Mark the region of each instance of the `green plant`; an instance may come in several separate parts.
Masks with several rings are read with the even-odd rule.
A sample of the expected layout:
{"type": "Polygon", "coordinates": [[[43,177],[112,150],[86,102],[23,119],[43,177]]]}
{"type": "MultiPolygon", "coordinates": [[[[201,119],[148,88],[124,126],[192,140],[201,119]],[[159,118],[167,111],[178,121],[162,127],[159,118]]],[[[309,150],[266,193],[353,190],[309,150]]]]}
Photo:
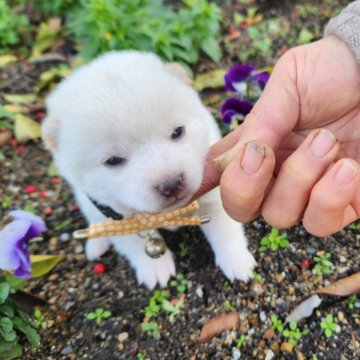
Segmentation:
{"type": "Polygon", "coordinates": [[[183,243],[179,243],[179,254],[181,258],[183,258],[187,256],[189,252],[189,250],[185,243],[181,242],[183,243]]]}
{"type": "Polygon", "coordinates": [[[235,346],[239,349],[241,349],[241,347],[245,344],[246,340],[246,336],[245,335],[241,335],[236,341],[236,342],[235,346]]]}
{"type": "Polygon", "coordinates": [[[183,301],[178,301],[174,304],[173,304],[169,301],[165,299],[162,304],[162,308],[165,312],[169,314],[169,318],[170,322],[173,322],[175,318],[175,316],[179,315],[180,311],[184,304],[183,301]]]}
{"type": "Polygon", "coordinates": [[[159,326],[158,325],[156,322],[152,321],[153,322],[144,322],[140,325],[143,332],[147,333],[148,335],[156,340],[159,340],[160,338],[159,326]]]}
{"type": "Polygon", "coordinates": [[[137,356],[137,360],[145,360],[145,355],[142,353],[138,353],[137,356]]]}
{"type": "Polygon", "coordinates": [[[151,298],[150,297],[149,304],[140,312],[144,313],[145,317],[149,319],[159,314],[161,305],[169,296],[169,291],[165,290],[160,291],[156,290],[151,298]]]}
{"type": "Polygon", "coordinates": [[[297,323],[295,321],[291,321],[289,324],[289,329],[284,330],[283,332],[283,336],[287,338],[289,343],[294,346],[295,346],[298,341],[304,336],[308,334],[309,334],[309,330],[306,330],[302,331],[297,327],[297,323]]]}
{"type": "Polygon", "coordinates": [[[4,210],[10,207],[11,203],[11,198],[8,196],[4,196],[1,201],[1,208],[4,210]]]}
{"type": "Polygon", "coordinates": [[[34,312],[34,321],[35,325],[39,328],[40,327],[43,329],[47,329],[47,322],[46,322],[44,314],[38,309],[37,308],[34,312]]]}
{"type": "Polygon", "coordinates": [[[274,251],[278,250],[279,246],[281,248],[285,248],[289,247],[289,243],[287,239],[286,240],[287,235],[286,233],[280,234],[279,233],[278,229],[273,227],[271,230],[271,233],[267,235],[261,239],[260,244],[259,251],[263,251],[270,250],[274,251]]]}
{"type": "Polygon", "coordinates": [[[284,329],[284,327],[283,323],[276,315],[272,315],[271,318],[271,328],[274,330],[279,331],[277,332],[282,333],[284,329]]]}
{"type": "Polygon", "coordinates": [[[340,326],[334,322],[334,318],[333,318],[332,314],[328,314],[323,320],[320,325],[324,332],[326,337],[329,338],[334,334],[332,333],[340,330],[340,326]]]}
{"type": "Polygon", "coordinates": [[[230,292],[232,288],[231,283],[230,285],[229,281],[226,280],[224,283],[223,287],[226,292],[230,292]]]}
{"type": "Polygon", "coordinates": [[[206,0],[183,0],[177,11],[164,4],[164,0],[80,0],[80,6],[68,17],[68,25],[76,40],[81,46],[81,51],[86,58],[91,58],[96,55],[109,50],[134,49],[155,52],[164,59],[171,61],[177,61],[189,64],[196,63],[199,58],[200,51],[202,51],[214,61],[219,61],[221,54],[220,48],[217,42],[220,32],[220,11],[217,5],[206,0]]]}
{"type": "Polygon", "coordinates": [[[78,8],[80,3],[80,0],[54,0],[50,1],[46,0],[35,0],[35,4],[40,10],[44,15],[48,15],[61,17],[65,16],[78,8]]]}
{"type": "Polygon", "coordinates": [[[358,296],[355,295],[351,296],[348,300],[348,305],[349,309],[353,310],[355,307],[355,302],[357,301],[357,297],[358,296]]]}
{"type": "Polygon", "coordinates": [[[253,278],[254,280],[259,281],[263,280],[263,277],[258,273],[254,270],[252,272],[253,278]]]}
{"type": "Polygon", "coordinates": [[[0,0],[0,53],[3,53],[9,50],[10,47],[19,43],[20,39],[20,35],[24,30],[25,27],[29,25],[28,18],[24,15],[19,15],[13,10],[9,6],[6,0],[0,0]]]}
{"type": "Polygon", "coordinates": [[[170,281],[170,286],[176,288],[176,289],[178,292],[178,293],[182,294],[186,291],[187,285],[187,281],[183,274],[178,274],[175,279],[170,281]]]}
{"type": "Polygon", "coordinates": [[[94,311],[96,312],[90,312],[86,317],[87,320],[95,320],[97,325],[100,325],[102,321],[108,318],[112,315],[110,311],[105,310],[101,308],[98,308],[94,311]]]}
{"type": "Polygon", "coordinates": [[[34,347],[38,347],[40,343],[40,338],[35,325],[26,314],[20,311],[16,303],[12,301],[10,296],[25,285],[25,281],[21,279],[16,278],[11,275],[2,275],[0,274],[0,359],[3,360],[12,359],[22,355],[22,348],[24,337],[34,347]]]}
{"type": "Polygon", "coordinates": [[[317,275],[321,275],[331,273],[334,265],[332,263],[329,259],[331,258],[331,254],[329,253],[323,253],[318,256],[314,257],[314,262],[317,264],[314,266],[314,270],[317,275]]]}
{"type": "Polygon", "coordinates": [[[224,302],[225,311],[228,312],[232,312],[234,309],[234,307],[228,299],[227,298],[224,302]]]}

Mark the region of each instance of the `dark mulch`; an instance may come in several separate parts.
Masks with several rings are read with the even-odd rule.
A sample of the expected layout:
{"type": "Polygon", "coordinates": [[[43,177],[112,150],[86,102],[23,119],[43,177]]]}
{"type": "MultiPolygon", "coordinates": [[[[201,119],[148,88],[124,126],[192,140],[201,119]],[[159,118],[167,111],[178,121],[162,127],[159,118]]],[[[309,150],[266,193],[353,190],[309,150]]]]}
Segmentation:
{"type": "MultiPolygon", "coordinates": [[[[17,145],[6,144],[1,147],[0,195],[11,197],[11,209],[30,206],[41,216],[49,207],[54,212],[45,218],[49,229],[43,241],[33,244],[33,253],[64,254],[65,258],[50,274],[30,282],[27,290],[47,300],[49,306],[42,309],[48,322],[48,330],[41,330],[42,344],[39,349],[27,349],[23,360],[80,359],[140,359],[142,354],[147,359],[239,359],[241,351],[241,359],[264,359],[271,348],[277,359],[301,359],[302,355],[309,359],[315,354],[321,359],[360,359],[360,302],[358,301],[354,310],[350,310],[345,299],[328,297],[314,315],[300,324],[301,328],[309,328],[310,334],[301,339],[292,353],[277,350],[283,339],[276,337],[267,340],[263,333],[271,326],[270,317],[273,313],[283,319],[300,299],[317,289],[347,275],[360,271],[360,235],[356,227],[346,229],[331,237],[321,239],[312,237],[299,225],[287,231],[291,247],[274,252],[259,253],[257,249],[260,239],[271,230],[260,218],[246,226],[250,246],[258,262],[257,272],[263,278],[246,284],[241,282],[229,283],[215,266],[212,252],[198,228],[185,228],[174,233],[163,231],[168,245],[175,254],[177,271],[185,275],[187,282],[183,309],[172,323],[164,312],[155,318],[159,326],[161,338],[157,341],[143,333],[140,328],[144,315],[141,310],[147,305],[153,293],[137,285],[133,271],[122,257],[111,251],[100,260],[106,265],[106,274],[94,274],[93,264],[84,258],[84,242],[70,238],[72,231],[85,226],[85,221],[77,209],[69,187],[63,182],[48,176],[47,171],[51,158],[40,142],[26,143],[24,152],[20,152],[17,145]],[[230,303],[241,319],[239,329],[225,332],[204,345],[197,341],[201,329],[206,320],[227,310],[230,303]],[[319,250],[332,253],[331,260],[335,266],[331,274],[321,277],[312,272],[313,258],[319,250]],[[331,313],[341,328],[340,332],[327,339],[320,327],[321,318],[331,313]],[[99,307],[110,310],[113,315],[99,326],[86,319],[86,315],[99,307]],[[246,336],[245,345],[240,349],[236,349],[236,340],[242,335],[246,336]],[[25,185],[37,185],[38,192],[26,194],[25,185]],[[306,269],[302,266],[304,258],[310,261],[310,268],[306,269]],[[41,190],[47,191],[46,197],[38,197],[41,190]],[[179,245],[188,249],[184,256],[179,245]]],[[[260,10],[268,17],[276,17],[293,28],[289,30],[289,38],[274,39],[274,45],[266,56],[260,54],[256,59],[258,65],[271,65],[280,54],[296,42],[294,36],[305,23],[314,27],[324,24],[335,9],[334,1],[298,2],[307,5],[316,5],[320,12],[307,17],[300,14],[291,1],[259,1],[260,10]]],[[[23,62],[8,67],[1,75],[0,92],[29,93],[37,83],[39,74],[54,63],[31,64],[23,62]]],[[[223,65],[227,66],[237,60],[237,52],[252,45],[244,34],[227,48],[223,65]]],[[[0,210],[1,222],[6,224],[8,209],[0,210]]],[[[171,300],[180,296],[175,289],[169,287],[171,300]]],[[[204,61],[198,70],[210,69],[214,66],[204,61]]],[[[231,8],[227,3],[224,7],[231,20],[231,8]]]]}

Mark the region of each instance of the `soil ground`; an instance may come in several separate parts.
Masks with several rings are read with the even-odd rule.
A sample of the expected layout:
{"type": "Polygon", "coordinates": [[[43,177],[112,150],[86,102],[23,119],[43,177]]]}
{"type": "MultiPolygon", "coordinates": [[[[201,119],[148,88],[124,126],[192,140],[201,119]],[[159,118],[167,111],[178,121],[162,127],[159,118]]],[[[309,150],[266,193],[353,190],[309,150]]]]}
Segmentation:
{"type": "MultiPolygon", "coordinates": [[[[310,334],[302,338],[291,352],[279,350],[285,338],[264,336],[271,325],[270,318],[273,313],[283,320],[300,299],[317,289],[338,279],[360,271],[360,235],[356,224],[328,238],[314,238],[299,225],[286,232],[291,247],[273,252],[261,252],[257,250],[261,238],[271,229],[259,218],[245,227],[251,250],[255,255],[258,265],[255,271],[262,277],[246,284],[239,281],[230,284],[215,266],[212,252],[199,229],[195,227],[181,229],[175,233],[164,231],[166,242],[175,255],[177,271],[185,276],[187,286],[183,296],[170,286],[170,299],[177,299],[182,296],[184,303],[179,315],[171,322],[168,315],[162,312],[153,319],[159,324],[160,340],[156,340],[140,330],[144,317],[143,310],[154,293],[136,284],[133,271],[125,259],[111,250],[99,261],[106,266],[106,273],[98,274],[93,271],[94,263],[87,261],[84,254],[84,243],[71,237],[72,231],[86,226],[66,183],[57,177],[49,176],[47,170],[52,158],[40,142],[30,142],[20,152],[19,145],[9,143],[1,146],[0,195],[11,197],[11,209],[30,206],[41,216],[51,207],[53,213],[45,218],[48,228],[43,241],[33,245],[33,253],[63,254],[65,258],[49,275],[30,281],[27,291],[45,299],[50,306],[43,308],[49,327],[41,332],[42,344],[39,349],[26,349],[23,360],[98,359],[104,360],[127,359],[222,359],[264,359],[271,349],[277,359],[316,359],[342,360],[360,359],[360,302],[355,303],[355,309],[349,309],[347,301],[339,298],[325,297],[321,307],[309,318],[300,323],[301,329],[310,329],[310,334]],[[202,327],[207,320],[228,310],[238,311],[240,318],[240,327],[227,331],[203,344],[197,342],[202,327]],[[322,252],[330,253],[334,270],[324,277],[313,274],[314,256],[322,252]],[[327,339],[320,327],[321,319],[331,312],[342,330],[327,339]],[[99,325],[86,319],[86,315],[98,308],[110,310],[112,315],[99,325]],[[25,190],[27,185],[36,185],[37,191],[29,195],[25,190]],[[240,348],[235,345],[242,334],[246,336],[245,344],[240,348]],[[39,196],[40,191],[46,191],[45,196],[39,196]]],[[[317,37],[321,36],[321,29],[331,16],[348,1],[264,1],[248,2],[259,7],[258,13],[263,14],[262,23],[277,18],[279,28],[285,32],[282,36],[270,35],[271,45],[270,50],[247,54],[248,59],[258,66],[271,66],[284,51],[298,42],[301,29],[306,27],[317,37]]],[[[28,93],[36,86],[41,72],[59,62],[56,61],[33,64],[24,61],[6,68],[1,75],[1,93],[28,93]]],[[[224,43],[225,55],[221,67],[228,67],[263,38],[251,39],[245,35],[246,29],[238,25],[239,37],[224,43]]],[[[238,2],[220,2],[229,20],[226,29],[235,26],[231,14],[238,2]]],[[[195,71],[200,72],[216,67],[205,60],[195,71]]],[[[7,210],[0,210],[1,223],[8,222],[7,210]]],[[[214,92],[203,92],[204,100],[209,102],[214,92]]],[[[219,102],[211,105],[218,109],[219,102]]]]}

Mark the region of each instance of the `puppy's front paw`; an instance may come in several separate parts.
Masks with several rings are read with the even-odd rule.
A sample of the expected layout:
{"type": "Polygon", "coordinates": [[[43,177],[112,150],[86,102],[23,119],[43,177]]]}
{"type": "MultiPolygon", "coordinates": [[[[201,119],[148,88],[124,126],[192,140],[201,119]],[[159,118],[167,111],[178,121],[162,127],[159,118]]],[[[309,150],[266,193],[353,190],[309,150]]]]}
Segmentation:
{"type": "Polygon", "coordinates": [[[229,246],[225,249],[223,249],[216,254],[216,262],[227,278],[232,281],[237,280],[248,281],[252,276],[252,269],[256,266],[256,262],[253,256],[246,247],[240,246],[229,246]]]}
{"type": "Polygon", "coordinates": [[[131,261],[135,269],[138,282],[141,284],[143,283],[149,290],[153,289],[158,282],[161,287],[165,287],[167,284],[170,277],[175,275],[175,264],[171,253],[168,249],[163,256],[157,259],[151,258],[147,255],[145,253],[139,254],[138,258],[131,261]]]}
{"type": "Polygon", "coordinates": [[[108,250],[110,246],[110,242],[108,238],[93,238],[95,239],[91,239],[87,240],[85,248],[86,255],[88,260],[94,260],[98,258],[102,255],[108,250]]]}

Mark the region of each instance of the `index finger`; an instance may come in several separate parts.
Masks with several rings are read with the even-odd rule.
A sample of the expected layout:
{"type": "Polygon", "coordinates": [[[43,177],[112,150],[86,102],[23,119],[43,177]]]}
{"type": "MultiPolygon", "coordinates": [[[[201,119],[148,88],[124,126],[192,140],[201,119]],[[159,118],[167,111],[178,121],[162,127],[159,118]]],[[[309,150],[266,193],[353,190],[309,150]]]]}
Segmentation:
{"type": "Polygon", "coordinates": [[[277,63],[266,87],[264,91],[252,110],[245,119],[242,125],[237,129],[212,146],[209,151],[206,159],[202,185],[194,197],[196,198],[211,190],[219,184],[223,169],[228,165],[245,143],[252,141],[269,146],[275,152],[281,142],[295,127],[300,114],[300,102],[296,82],[296,63],[294,51],[289,51],[277,63]],[[222,166],[220,167],[213,161],[220,156],[222,156],[221,162],[222,166]]]}

